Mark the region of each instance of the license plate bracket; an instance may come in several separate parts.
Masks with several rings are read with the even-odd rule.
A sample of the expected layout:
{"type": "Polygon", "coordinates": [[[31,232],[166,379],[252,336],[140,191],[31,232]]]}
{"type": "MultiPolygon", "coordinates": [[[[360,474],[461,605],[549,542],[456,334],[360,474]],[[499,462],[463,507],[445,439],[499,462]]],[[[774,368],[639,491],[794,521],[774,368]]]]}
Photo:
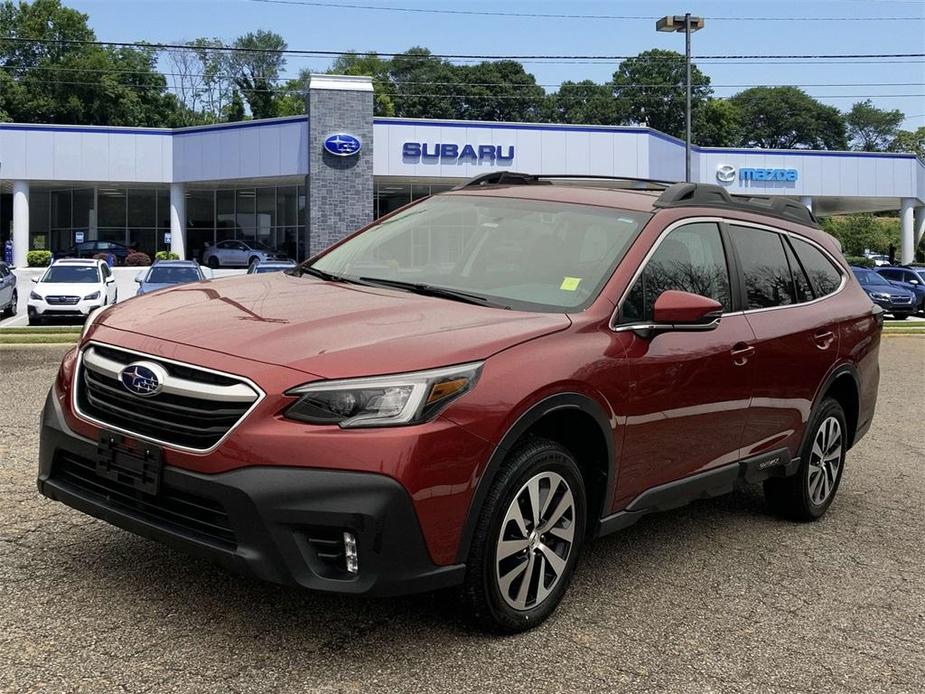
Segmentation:
{"type": "Polygon", "coordinates": [[[96,466],[96,474],[103,478],[127,485],[146,494],[156,495],[159,491],[163,470],[163,454],[161,448],[117,433],[101,431],[98,440],[96,466]]]}

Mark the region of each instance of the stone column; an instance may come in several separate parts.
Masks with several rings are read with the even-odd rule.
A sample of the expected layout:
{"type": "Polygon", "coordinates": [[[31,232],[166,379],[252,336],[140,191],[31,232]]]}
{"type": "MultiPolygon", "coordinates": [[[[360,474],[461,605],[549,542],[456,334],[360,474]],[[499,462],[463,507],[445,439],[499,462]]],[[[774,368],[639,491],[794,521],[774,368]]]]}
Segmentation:
{"type": "Polygon", "coordinates": [[[179,259],[186,259],[185,252],[185,232],[186,220],[185,197],[185,185],[182,183],[171,183],[170,188],[170,226],[171,236],[170,251],[178,255],[179,259]]]}
{"type": "Polygon", "coordinates": [[[917,201],[911,197],[902,199],[900,215],[901,227],[901,251],[900,262],[903,264],[911,263],[914,259],[914,231],[913,227],[914,215],[914,206],[917,201]]]}
{"type": "Polygon", "coordinates": [[[913,252],[919,245],[925,232],[925,205],[920,205],[914,208],[914,222],[913,245],[913,252]]]}
{"type": "Polygon", "coordinates": [[[13,184],[13,211],[12,230],[13,252],[13,264],[18,268],[27,267],[27,253],[29,249],[30,236],[29,219],[29,182],[17,179],[13,184]]]}
{"type": "Polygon", "coordinates": [[[373,88],[371,78],[366,76],[310,75],[307,109],[309,120],[308,150],[307,223],[304,257],[311,257],[361,227],[373,220],[373,88]],[[350,146],[350,137],[339,138],[326,150],[325,141],[336,135],[351,136],[361,143],[358,151],[350,146]],[[340,150],[338,155],[329,149],[340,150]]]}

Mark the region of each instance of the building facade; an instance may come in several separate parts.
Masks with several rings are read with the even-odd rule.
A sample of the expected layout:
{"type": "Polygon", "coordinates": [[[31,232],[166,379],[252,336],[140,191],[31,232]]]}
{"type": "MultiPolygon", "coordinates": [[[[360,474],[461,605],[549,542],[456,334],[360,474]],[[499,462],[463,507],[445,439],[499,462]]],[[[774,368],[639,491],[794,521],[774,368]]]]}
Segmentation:
{"type": "MultiPolygon", "coordinates": [[[[12,238],[16,265],[24,265],[27,250],[65,251],[80,241],[99,239],[116,241],[148,254],[167,249],[183,257],[199,258],[206,247],[228,238],[284,249],[292,258],[305,258],[372,219],[419,198],[448,189],[473,176],[494,170],[514,170],[527,173],[620,176],[676,181],[684,179],[684,142],[649,128],[373,118],[372,85],[368,77],[312,76],[305,116],[176,129],[0,124],[0,244],[12,238]]],[[[925,229],[925,164],[912,154],[710,148],[692,148],[693,180],[722,184],[732,193],[787,196],[801,201],[820,216],[839,213],[899,210],[902,232],[901,260],[909,263],[925,229]]]]}

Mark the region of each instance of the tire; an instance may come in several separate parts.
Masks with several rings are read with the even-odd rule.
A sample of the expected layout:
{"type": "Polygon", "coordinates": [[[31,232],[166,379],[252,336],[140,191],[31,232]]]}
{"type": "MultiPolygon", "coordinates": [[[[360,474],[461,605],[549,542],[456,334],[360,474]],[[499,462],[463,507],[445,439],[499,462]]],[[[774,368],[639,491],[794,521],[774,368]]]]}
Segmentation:
{"type": "Polygon", "coordinates": [[[44,324],[44,319],[38,316],[32,315],[28,315],[28,326],[38,326],[44,324]]]}
{"type": "Polygon", "coordinates": [[[903,313],[899,313],[901,314],[894,313],[893,315],[893,319],[896,320],[906,320],[909,316],[909,314],[903,313]]]}
{"type": "Polygon", "coordinates": [[[10,304],[0,312],[0,317],[11,317],[15,316],[17,311],[18,297],[16,290],[14,290],[12,294],[10,304]]]}
{"type": "Polygon", "coordinates": [[[252,267],[256,265],[259,261],[259,257],[255,256],[253,256],[249,259],[248,263],[248,267],[252,267]]]}
{"type": "Polygon", "coordinates": [[[834,398],[826,398],[812,419],[800,452],[801,463],[796,474],[786,478],[772,478],[764,481],[764,492],[769,505],[775,513],[792,520],[807,522],[818,520],[826,513],[837,492],[845,465],[845,457],[848,432],[843,408],[834,398]]]}
{"type": "Polygon", "coordinates": [[[210,256],[207,261],[208,267],[212,269],[217,269],[221,266],[216,256],[210,256]]]}
{"type": "Polygon", "coordinates": [[[530,437],[512,449],[493,483],[482,509],[469,551],[463,597],[477,626],[491,632],[513,634],[533,628],[550,616],[563,597],[575,568],[584,538],[587,503],[582,475],[572,454],[557,443],[537,437],[530,437]],[[540,528],[546,523],[547,532],[538,533],[530,499],[534,493],[540,501],[540,528]],[[499,550],[511,552],[498,561],[499,550]]]}

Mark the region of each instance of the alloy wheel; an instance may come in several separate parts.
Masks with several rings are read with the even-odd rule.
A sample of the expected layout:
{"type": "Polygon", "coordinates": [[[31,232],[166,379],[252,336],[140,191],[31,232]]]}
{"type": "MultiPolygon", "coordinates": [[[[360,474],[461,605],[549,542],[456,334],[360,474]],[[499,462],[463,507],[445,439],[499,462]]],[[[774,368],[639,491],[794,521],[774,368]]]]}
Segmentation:
{"type": "Polygon", "coordinates": [[[573,547],[575,527],[575,503],[572,491],[565,479],[555,472],[542,472],[529,479],[514,496],[502,523],[496,549],[496,577],[501,595],[507,604],[515,610],[525,611],[535,608],[548,598],[565,573],[573,547]]]}
{"type": "Polygon", "coordinates": [[[834,490],[843,456],[843,441],[841,425],[835,417],[828,417],[820,424],[814,439],[809,461],[807,480],[809,496],[812,503],[818,506],[825,502],[834,490]]]}

